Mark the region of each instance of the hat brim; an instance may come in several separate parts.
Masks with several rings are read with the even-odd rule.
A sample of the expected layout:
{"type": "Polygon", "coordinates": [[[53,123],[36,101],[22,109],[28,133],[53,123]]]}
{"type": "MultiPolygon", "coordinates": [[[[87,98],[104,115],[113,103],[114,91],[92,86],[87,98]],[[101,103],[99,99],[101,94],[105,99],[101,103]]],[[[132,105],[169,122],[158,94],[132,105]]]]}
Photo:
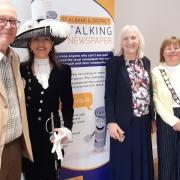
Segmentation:
{"type": "Polygon", "coordinates": [[[52,35],[50,31],[50,28],[48,27],[41,27],[39,28],[31,29],[16,36],[15,40],[11,45],[12,47],[21,48],[27,48],[28,46],[29,41],[30,43],[31,38],[40,37],[42,37],[47,36],[51,38],[54,43],[54,45],[57,45],[63,42],[68,38],[66,37],[67,38],[63,38],[52,36],[52,35]]]}

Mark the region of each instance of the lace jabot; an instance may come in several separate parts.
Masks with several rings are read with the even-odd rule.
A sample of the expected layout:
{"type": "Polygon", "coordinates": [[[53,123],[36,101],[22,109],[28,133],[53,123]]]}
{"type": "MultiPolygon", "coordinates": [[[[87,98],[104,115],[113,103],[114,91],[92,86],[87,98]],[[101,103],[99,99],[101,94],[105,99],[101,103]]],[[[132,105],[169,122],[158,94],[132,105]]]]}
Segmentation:
{"type": "Polygon", "coordinates": [[[34,61],[34,69],[35,75],[38,81],[42,86],[45,90],[46,89],[49,87],[49,83],[48,82],[51,69],[49,61],[49,58],[45,59],[39,59],[35,58],[34,61]]]}

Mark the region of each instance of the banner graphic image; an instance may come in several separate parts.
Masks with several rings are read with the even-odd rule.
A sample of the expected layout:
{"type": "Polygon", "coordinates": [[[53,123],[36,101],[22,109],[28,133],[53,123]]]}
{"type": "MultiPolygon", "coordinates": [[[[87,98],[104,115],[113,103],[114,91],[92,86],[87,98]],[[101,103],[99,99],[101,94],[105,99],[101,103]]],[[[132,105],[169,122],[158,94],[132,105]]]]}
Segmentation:
{"type": "Polygon", "coordinates": [[[109,151],[109,135],[106,128],[106,121],[104,105],[105,66],[106,61],[112,57],[114,45],[114,0],[109,1],[105,0],[42,0],[33,0],[31,3],[32,19],[51,18],[66,22],[72,26],[72,30],[70,36],[61,44],[56,47],[57,57],[61,62],[71,66],[72,74],[72,82],[74,102],[74,110],[73,127],[72,131],[73,135],[73,139],[64,146],[65,154],[60,175],[60,180],[108,180],[109,170],[108,171],[109,151]]]}

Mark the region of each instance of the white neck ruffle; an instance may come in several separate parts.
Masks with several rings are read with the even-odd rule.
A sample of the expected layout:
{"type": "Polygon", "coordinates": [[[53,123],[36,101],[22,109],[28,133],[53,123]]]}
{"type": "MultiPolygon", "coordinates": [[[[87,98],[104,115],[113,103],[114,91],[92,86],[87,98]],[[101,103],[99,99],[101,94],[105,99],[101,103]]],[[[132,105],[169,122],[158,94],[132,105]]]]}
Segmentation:
{"type": "Polygon", "coordinates": [[[35,75],[38,81],[42,86],[45,90],[46,89],[49,87],[49,83],[48,82],[51,69],[49,61],[49,58],[45,59],[40,59],[34,58],[34,69],[35,75]]]}

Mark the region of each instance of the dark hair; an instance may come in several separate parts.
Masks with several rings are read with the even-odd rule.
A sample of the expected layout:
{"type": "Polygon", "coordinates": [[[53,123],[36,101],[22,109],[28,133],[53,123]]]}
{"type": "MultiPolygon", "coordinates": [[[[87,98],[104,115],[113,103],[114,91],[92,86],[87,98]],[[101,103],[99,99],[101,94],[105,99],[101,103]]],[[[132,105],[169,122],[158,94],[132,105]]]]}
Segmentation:
{"type": "Polygon", "coordinates": [[[160,52],[160,62],[165,62],[164,55],[163,57],[164,50],[166,47],[172,44],[174,45],[172,46],[179,46],[180,48],[180,40],[174,36],[171,37],[166,39],[161,43],[160,52]]]}
{"type": "MultiPolygon", "coordinates": [[[[54,45],[53,45],[49,53],[49,59],[51,63],[53,66],[57,66],[60,67],[61,65],[60,61],[57,61],[57,59],[55,57],[56,52],[55,49],[54,45]]],[[[27,60],[31,63],[29,64],[32,64],[34,60],[34,54],[30,47],[30,43],[31,39],[30,39],[27,46],[28,48],[27,47],[29,55],[29,60],[27,60]]],[[[51,39],[52,41],[54,40],[52,39],[51,39]]]]}

